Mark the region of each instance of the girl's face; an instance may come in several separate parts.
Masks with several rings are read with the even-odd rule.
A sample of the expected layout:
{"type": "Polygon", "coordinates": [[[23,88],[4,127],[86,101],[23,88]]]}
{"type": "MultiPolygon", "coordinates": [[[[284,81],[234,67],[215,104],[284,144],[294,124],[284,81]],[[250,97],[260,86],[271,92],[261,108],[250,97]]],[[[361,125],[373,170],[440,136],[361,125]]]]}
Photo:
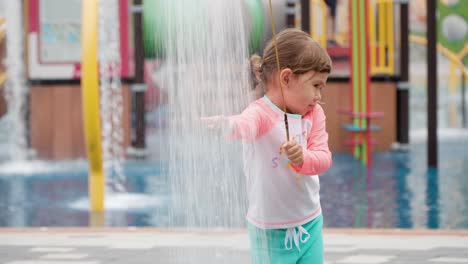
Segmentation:
{"type": "Polygon", "coordinates": [[[304,74],[297,75],[293,74],[286,76],[285,83],[288,88],[284,89],[287,106],[289,112],[296,114],[304,115],[308,112],[311,111],[316,104],[321,101],[321,94],[322,90],[325,86],[328,78],[329,73],[322,73],[311,71],[304,74]]]}

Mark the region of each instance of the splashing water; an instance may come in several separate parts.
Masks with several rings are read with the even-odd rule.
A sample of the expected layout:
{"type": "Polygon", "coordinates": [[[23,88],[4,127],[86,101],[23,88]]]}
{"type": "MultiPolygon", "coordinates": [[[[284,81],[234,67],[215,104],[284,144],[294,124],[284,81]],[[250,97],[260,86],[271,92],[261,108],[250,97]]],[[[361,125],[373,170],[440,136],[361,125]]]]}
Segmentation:
{"type": "Polygon", "coordinates": [[[119,9],[118,0],[99,0],[99,50],[100,72],[100,100],[101,106],[102,136],[103,164],[108,186],[115,191],[125,191],[124,183],[125,179],[123,168],[124,155],[123,142],[122,115],[123,101],[120,76],[121,69],[120,46],[119,47],[120,39],[118,24],[119,26],[119,9]]]}
{"type": "Polygon", "coordinates": [[[18,161],[27,159],[27,144],[26,137],[25,114],[26,100],[28,89],[25,80],[25,76],[23,54],[23,40],[21,32],[23,32],[22,21],[22,8],[21,1],[5,1],[6,10],[5,14],[6,18],[6,40],[7,56],[5,64],[6,66],[8,77],[5,88],[5,97],[8,105],[7,122],[8,127],[5,131],[9,131],[8,149],[9,159],[18,161]]]}
{"type": "Polygon", "coordinates": [[[167,156],[162,158],[167,162],[172,198],[171,224],[176,226],[199,227],[236,227],[244,225],[244,218],[246,203],[244,180],[242,167],[240,143],[210,133],[200,122],[200,117],[224,114],[228,115],[240,113],[249,101],[248,43],[246,25],[244,24],[245,8],[242,1],[182,0],[180,1],[159,1],[159,9],[160,23],[166,27],[159,37],[163,40],[164,58],[156,79],[168,98],[167,129],[162,136],[166,144],[161,144],[160,152],[167,156]]]}

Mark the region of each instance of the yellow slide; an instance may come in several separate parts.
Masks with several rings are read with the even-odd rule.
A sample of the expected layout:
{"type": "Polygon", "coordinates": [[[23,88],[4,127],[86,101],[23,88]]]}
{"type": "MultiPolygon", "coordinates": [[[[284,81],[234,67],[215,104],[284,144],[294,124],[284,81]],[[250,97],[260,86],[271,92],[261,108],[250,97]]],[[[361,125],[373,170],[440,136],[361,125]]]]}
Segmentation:
{"type": "Polygon", "coordinates": [[[98,27],[98,0],[83,0],[82,5],[82,71],[81,75],[82,103],[85,138],[89,166],[88,187],[90,200],[91,212],[100,212],[104,211],[104,184],[105,180],[103,168],[101,140],[101,133],[99,103],[99,81],[98,70],[97,49],[98,43],[97,39],[98,27]]]}

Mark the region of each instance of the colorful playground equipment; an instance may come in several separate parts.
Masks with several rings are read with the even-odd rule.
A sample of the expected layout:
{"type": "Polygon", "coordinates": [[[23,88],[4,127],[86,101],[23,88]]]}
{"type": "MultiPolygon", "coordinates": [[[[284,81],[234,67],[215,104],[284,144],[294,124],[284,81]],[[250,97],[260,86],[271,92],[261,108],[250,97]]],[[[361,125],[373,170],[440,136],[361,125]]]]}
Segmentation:
{"type": "MultiPolygon", "coordinates": [[[[349,7],[339,9],[338,13],[349,9],[348,30],[350,38],[349,45],[337,33],[335,37],[338,41],[340,47],[327,47],[331,56],[335,56],[334,65],[340,67],[340,57],[348,52],[350,64],[349,70],[351,93],[351,110],[340,109],[340,112],[352,116],[352,124],[343,125],[344,129],[351,132],[352,138],[345,141],[346,145],[352,146],[355,157],[361,159],[365,165],[371,166],[371,146],[377,142],[371,138],[371,131],[380,131],[381,127],[369,124],[372,118],[383,118],[383,112],[370,112],[371,96],[369,85],[371,80],[381,77],[388,82],[397,81],[397,138],[396,143],[408,144],[408,64],[408,42],[424,45],[428,43],[423,35],[408,35],[408,3],[388,0],[357,1],[341,2],[349,7]],[[395,59],[399,57],[400,65],[396,68],[395,59]],[[393,28],[398,24],[400,28],[393,28]],[[398,46],[397,39],[401,40],[398,46]],[[401,7],[397,13],[397,7],[401,7]],[[400,36],[396,37],[398,31],[400,36]]],[[[431,29],[438,27],[437,37],[429,41],[433,46],[438,41],[437,50],[450,60],[449,73],[449,94],[454,97],[457,89],[457,69],[460,73],[461,79],[461,102],[462,124],[466,127],[466,120],[465,85],[467,72],[468,34],[467,35],[468,1],[438,1],[437,5],[428,6],[427,27],[431,29]],[[438,20],[434,15],[437,8],[438,20]]],[[[300,13],[302,17],[300,21],[305,20],[301,26],[310,29],[311,36],[325,46],[329,44],[327,40],[328,30],[327,7],[322,0],[302,0],[301,5],[309,10],[310,16],[304,19],[304,10],[300,13]]],[[[428,119],[429,149],[428,160],[435,160],[437,153],[436,143],[437,117],[435,111],[437,107],[436,78],[437,72],[428,73],[428,119]]],[[[435,52],[428,52],[428,62],[429,70],[434,70],[436,63],[435,52]]],[[[449,108],[449,122],[456,120],[455,116],[458,111],[452,104],[449,108]]],[[[344,32],[343,27],[346,23],[340,22],[336,32],[344,32]]],[[[339,17],[342,21],[346,14],[341,13],[339,17]]]]}
{"type": "MultiPolygon", "coordinates": [[[[345,142],[354,148],[353,153],[356,158],[361,160],[366,165],[371,166],[371,147],[373,142],[371,138],[371,131],[376,131],[381,128],[371,124],[371,119],[384,116],[382,112],[371,112],[370,109],[371,100],[370,95],[370,72],[371,70],[370,63],[373,59],[375,64],[375,46],[370,48],[374,41],[375,31],[372,30],[373,26],[369,25],[374,23],[369,18],[374,18],[369,11],[370,6],[367,1],[351,1],[350,21],[351,43],[351,59],[350,57],[351,68],[350,87],[352,91],[352,110],[342,112],[352,117],[352,123],[343,125],[344,129],[352,133],[352,138],[345,142]]],[[[379,47],[381,58],[385,57],[385,51],[382,44],[379,47]]],[[[387,51],[393,55],[393,49],[387,51]]],[[[389,73],[394,70],[388,70],[389,73]]]]}
{"type": "MultiPolygon", "coordinates": [[[[395,72],[395,39],[396,32],[394,28],[395,22],[394,12],[397,6],[391,0],[353,1],[342,2],[338,9],[335,23],[336,27],[335,39],[338,45],[329,46],[329,13],[328,8],[323,0],[302,0],[300,4],[301,25],[295,25],[309,31],[312,37],[327,48],[334,62],[335,77],[338,71],[339,77],[349,78],[350,91],[348,95],[350,101],[348,109],[338,108],[339,113],[351,118],[351,123],[345,123],[340,126],[349,133],[348,138],[344,140],[343,144],[352,148],[353,155],[367,166],[371,166],[371,159],[372,145],[378,144],[377,140],[372,138],[372,132],[382,130],[381,126],[371,123],[372,118],[384,118],[384,112],[371,110],[371,80],[379,78],[381,82],[395,83],[397,73],[404,76],[404,69],[395,72]],[[309,11],[304,13],[304,8],[309,11]]],[[[333,96],[346,96],[343,92],[339,92],[333,96]]],[[[332,76],[330,83],[334,81],[332,76]]]]}
{"type": "MultiPolygon", "coordinates": [[[[346,145],[352,146],[354,155],[368,165],[370,164],[370,152],[372,144],[380,144],[376,140],[370,138],[370,131],[385,131],[380,127],[370,123],[371,119],[385,117],[381,111],[370,112],[369,107],[371,101],[375,101],[373,105],[379,105],[383,102],[371,100],[370,83],[396,83],[396,95],[395,110],[385,113],[390,116],[396,113],[396,140],[392,147],[403,150],[407,149],[409,125],[409,87],[408,68],[409,42],[426,45],[427,41],[424,35],[409,35],[408,18],[409,3],[405,1],[379,0],[359,1],[341,1],[337,11],[335,36],[332,36],[339,45],[330,45],[329,39],[330,23],[329,10],[324,0],[302,0],[296,2],[296,21],[295,26],[310,32],[311,36],[327,48],[334,61],[334,73],[345,80],[349,77],[351,89],[351,110],[340,109],[340,112],[352,117],[352,124],[346,124],[341,127],[352,133],[351,138],[344,141],[346,145]],[[344,66],[343,61],[352,61],[349,67],[344,66]],[[400,65],[394,65],[397,60],[400,65]]],[[[467,1],[440,1],[433,7],[437,8],[438,48],[439,52],[450,60],[449,95],[456,97],[457,84],[461,82],[461,110],[456,109],[455,105],[449,106],[449,122],[455,123],[457,113],[462,112],[462,124],[466,127],[466,102],[465,87],[467,71],[468,36],[467,31],[467,1]],[[457,82],[457,71],[460,71],[461,81],[457,82]]],[[[429,108],[437,108],[436,101],[437,94],[429,92],[429,106],[428,130],[435,131],[437,126],[436,117],[429,108]]],[[[431,157],[435,156],[435,150],[431,147],[431,157]]],[[[434,85],[437,80],[431,79],[427,81],[434,85]]],[[[435,15],[428,13],[426,17],[432,19],[435,15]]],[[[437,40],[430,40],[434,44],[437,40]]],[[[428,65],[435,64],[431,61],[428,65]]],[[[346,96],[342,93],[337,95],[346,96]]],[[[435,73],[428,76],[433,77],[435,73]]],[[[434,90],[429,87],[429,91],[434,90]]]]}
{"type": "MultiPolygon", "coordinates": [[[[395,23],[394,16],[394,5],[392,0],[371,0],[365,2],[369,9],[367,18],[369,23],[368,34],[370,42],[370,59],[371,75],[382,74],[386,74],[391,75],[395,73],[394,56],[386,56],[395,52],[395,32],[393,27],[395,23]]],[[[312,38],[316,40],[323,46],[329,48],[327,41],[327,35],[330,25],[328,19],[328,8],[323,0],[310,0],[310,12],[311,16],[310,23],[310,31],[312,38]]],[[[349,25],[344,21],[349,21],[350,11],[349,6],[342,5],[338,7],[337,13],[340,20],[336,29],[335,38],[340,45],[346,45],[351,35],[349,25]]],[[[354,4],[353,1],[348,1],[346,5],[354,4]]],[[[296,24],[296,27],[300,27],[300,24],[296,24]]],[[[300,19],[295,21],[300,22],[300,19]]]]}
{"type": "MultiPolygon", "coordinates": [[[[395,36],[396,32],[394,28],[395,20],[394,14],[395,10],[394,1],[390,0],[370,0],[365,3],[368,9],[367,21],[359,21],[368,23],[367,34],[369,41],[370,55],[370,72],[371,76],[380,75],[391,75],[395,74],[395,36]]],[[[309,19],[310,25],[309,25],[312,38],[316,40],[324,47],[331,48],[327,42],[329,27],[327,6],[323,0],[310,0],[309,6],[311,18],[309,19]]],[[[352,34],[352,27],[348,22],[352,13],[350,8],[354,4],[354,1],[349,1],[339,6],[337,11],[339,19],[335,35],[336,42],[342,46],[347,46],[352,34]]],[[[295,27],[301,27],[300,23],[295,27]]],[[[301,22],[300,19],[295,21],[301,22]]]]}
{"type": "MultiPolygon", "coordinates": [[[[330,46],[326,41],[329,24],[327,20],[327,8],[322,0],[310,0],[292,1],[283,1],[291,9],[283,14],[290,16],[291,10],[296,10],[293,20],[305,30],[310,30],[311,34],[324,45],[328,45],[328,49],[333,58],[333,74],[329,84],[330,90],[338,86],[337,93],[327,98],[327,108],[336,111],[339,107],[333,107],[331,97],[344,96],[349,103],[345,109],[340,109],[341,117],[335,119],[332,113],[326,113],[330,118],[331,139],[340,138],[332,146],[336,152],[348,151],[351,145],[353,153],[359,152],[358,148],[386,151],[390,149],[388,141],[396,141],[401,142],[398,138],[399,131],[407,132],[407,128],[400,123],[402,119],[399,115],[394,123],[394,116],[401,113],[403,117],[409,113],[408,109],[401,106],[397,95],[398,102],[394,104],[394,96],[385,102],[375,98],[373,104],[369,98],[385,91],[408,92],[408,84],[403,77],[405,73],[402,46],[397,43],[404,44],[404,34],[397,36],[399,22],[406,18],[398,8],[403,3],[387,0],[363,1],[369,4],[367,19],[361,21],[367,21],[368,27],[364,27],[369,40],[366,58],[358,58],[363,62],[370,61],[365,65],[361,64],[357,70],[351,69],[357,60],[349,63],[353,50],[364,54],[361,46],[351,46],[346,43],[360,45],[350,41],[355,33],[347,29],[352,15],[346,4],[362,4],[351,1],[341,1],[345,7],[338,6],[337,37],[338,47],[330,46]],[[355,131],[357,123],[362,127],[369,127],[370,131],[377,131],[367,143],[365,148],[362,144],[368,133],[355,131]],[[373,93],[373,87],[382,85],[392,86],[373,93]],[[310,14],[311,20],[302,16],[306,10],[310,14]],[[352,89],[348,91],[349,84],[343,83],[351,79],[352,89]],[[381,135],[385,133],[393,134],[382,140],[381,135]],[[344,68],[343,74],[337,76],[340,66],[344,68]],[[340,120],[336,127],[331,120],[340,120]],[[384,108],[382,104],[387,104],[394,108],[384,108]]],[[[31,115],[30,128],[31,147],[38,150],[39,156],[48,159],[74,158],[83,156],[81,124],[70,124],[71,128],[61,126],[64,120],[72,120],[76,118],[74,109],[82,107],[80,102],[71,99],[79,95],[76,89],[67,89],[78,85],[73,81],[81,70],[77,61],[74,65],[47,63],[41,65],[34,61],[39,50],[29,49],[28,54],[37,54],[27,60],[29,78],[31,82],[29,110],[31,115]],[[53,114],[54,118],[47,127],[40,121],[53,114]],[[65,131],[60,137],[51,136],[65,131]],[[47,83],[55,78],[55,82],[47,83]]],[[[154,4],[164,4],[164,1],[141,1],[144,24],[143,31],[145,58],[150,59],[159,58],[163,51],[157,48],[161,40],[158,34],[162,34],[165,13],[159,16],[150,12],[145,13],[144,10],[155,10],[154,4]]],[[[259,48],[264,37],[265,25],[265,1],[257,0],[245,0],[246,23],[250,28],[250,50],[255,50],[259,48]]],[[[42,25],[36,12],[25,18],[26,30],[29,34],[26,40],[28,47],[38,46],[39,29],[42,25]]],[[[444,45],[451,53],[442,48],[438,50],[452,59],[455,69],[463,70],[465,77],[466,71],[465,63],[467,50],[465,41],[457,52],[444,45]]],[[[129,106],[136,100],[125,97],[123,111],[127,118],[123,121],[130,123],[130,116],[135,116],[135,109],[129,106]]],[[[424,42],[423,36],[410,36],[410,41],[424,42]]],[[[27,10],[31,12],[39,7],[30,5],[29,1],[25,1],[27,10]]],[[[132,126],[127,125],[124,135],[133,135],[132,126]]],[[[4,81],[6,76],[0,67],[0,81],[4,81]]],[[[144,130],[144,117],[141,122],[135,122],[144,130]]],[[[127,39],[121,47],[129,46],[127,39]]],[[[145,98],[143,89],[139,96],[145,98]]],[[[459,1],[461,5],[466,6],[465,1],[459,1]]],[[[128,11],[128,1],[120,0],[126,4],[128,11]]],[[[122,90],[128,91],[128,86],[122,90]]],[[[136,133],[141,137],[145,135],[136,133]]],[[[138,66],[143,64],[133,63],[138,66]]]]}

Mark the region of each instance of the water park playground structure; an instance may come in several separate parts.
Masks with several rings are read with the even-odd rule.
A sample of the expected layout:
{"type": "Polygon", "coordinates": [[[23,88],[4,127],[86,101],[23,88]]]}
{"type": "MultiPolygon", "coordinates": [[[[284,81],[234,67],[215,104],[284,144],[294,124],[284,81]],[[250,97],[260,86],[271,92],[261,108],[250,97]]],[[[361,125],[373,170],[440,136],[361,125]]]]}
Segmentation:
{"type": "MultiPolygon", "coordinates": [[[[367,166],[371,166],[371,151],[383,152],[390,151],[394,142],[403,146],[408,143],[408,46],[410,41],[421,44],[429,43],[423,36],[408,36],[408,2],[378,1],[351,1],[347,7],[339,9],[340,14],[349,12],[344,22],[339,23],[337,38],[338,46],[330,46],[327,42],[327,10],[322,1],[296,1],[292,12],[285,12],[286,19],[294,23],[287,26],[299,27],[308,32],[327,48],[334,61],[334,70],[324,95],[331,149],[335,153],[350,152],[367,166]]],[[[32,55],[37,54],[39,26],[38,0],[23,1],[27,15],[23,19],[27,35],[25,47],[28,51],[29,82],[31,86],[28,97],[27,109],[28,143],[40,159],[64,160],[87,156],[90,162],[90,180],[96,175],[97,183],[89,183],[93,188],[102,189],[102,162],[97,97],[97,62],[96,47],[83,45],[84,53],[83,60],[69,65],[55,65],[38,60],[32,55]],[[83,90],[77,80],[82,76],[83,90]],[[68,68],[63,71],[53,71],[62,68],[68,68]],[[75,120],[86,120],[82,124],[75,120]]],[[[145,11],[145,5],[131,9],[127,1],[119,1],[120,9],[122,71],[123,86],[122,91],[122,112],[123,146],[144,152],[145,146],[145,94],[152,81],[144,78],[144,59],[153,59],[154,53],[149,55],[143,39],[155,33],[140,31],[144,22],[140,12],[145,11]],[[133,39],[129,39],[129,9],[134,13],[133,39]],[[134,56],[130,54],[132,44],[135,51],[134,56]]],[[[82,27],[85,32],[81,37],[84,44],[95,43],[96,14],[90,11],[84,14],[82,27]]],[[[452,61],[454,72],[456,68],[463,70],[462,76],[467,75],[462,59],[466,54],[466,45],[457,55],[440,45],[438,50],[452,61]]],[[[251,46],[259,48],[263,23],[254,19],[251,40],[257,44],[251,46]]],[[[259,1],[249,1],[252,17],[264,17],[262,6],[259,1]]],[[[0,56],[5,57],[5,28],[0,26],[0,56]]],[[[91,191],[97,195],[94,209],[103,210],[101,191],[91,191]]],[[[0,68],[0,87],[8,77],[5,68],[0,68]]],[[[2,115],[6,110],[6,103],[2,100],[0,107],[2,115]]],[[[96,11],[96,4],[85,9],[96,11]]]]}
{"type": "MultiPolygon", "coordinates": [[[[97,43],[98,1],[78,1],[72,2],[54,1],[65,5],[56,10],[87,10],[81,17],[67,16],[66,26],[72,34],[65,48],[41,45],[40,32],[49,32],[45,24],[58,18],[40,15],[42,0],[24,0],[21,12],[24,31],[24,53],[25,78],[28,88],[25,111],[27,148],[34,150],[36,155],[17,165],[13,162],[0,163],[0,225],[0,253],[0,261],[10,264],[83,262],[88,263],[145,263],[157,260],[163,263],[247,263],[249,258],[248,238],[244,228],[188,229],[170,221],[169,182],[176,175],[167,175],[160,159],[151,159],[148,153],[155,138],[163,142],[169,139],[148,135],[167,120],[155,120],[149,109],[166,102],[161,88],[152,81],[150,64],[159,67],[155,42],[147,40],[158,36],[150,28],[159,11],[147,7],[164,0],[119,0],[120,49],[122,86],[118,105],[119,127],[122,132],[121,144],[125,151],[126,192],[116,194],[104,192],[105,182],[109,177],[104,168],[105,137],[101,137],[106,121],[99,118],[99,84],[97,43]],[[74,52],[77,39],[83,43],[83,57],[74,52]],[[49,57],[51,50],[62,56],[49,57]]],[[[335,66],[324,97],[330,143],[334,156],[334,165],[321,179],[322,208],[326,219],[324,235],[326,263],[468,263],[466,231],[445,229],[466,229],[468,221],[466,212],[466,157],[463,138],[450,141],[440,149],[444,160],[440,170],[426,169],[424,157],[426,143],[410,144],[408,135],[409,93],[409,63],[408,48],[409,44],[435,46],[429,35],[415,35],[408,32],[408,1],[340,1],[349,4],[338,8],[336,45],[330,45],[327,38],[327,9],[322,0],[276,1],[277,21],[287,21],[285,26],[302,28],[325,46],[332,57],[335,66]],[[445,230],[419,230],[423,228],[445,230]]],[[[250,48],[261,49],[262,34],[269,35],[265,1],[246,0],[249,12],[250,48]]],[[[450,59],[450,89],[454,89],[458,72],[466,78],[466,41],[463,47],[450,48],[442,42],[438,46],[439,53],[450,59]]],[[[231,212],[228,218],[235,218],[236,200],[230,200],[227,192],[209,199],[208,207],[231,212]]],[[[207,187],[207,182],[221,190],[227,186],[218,184],[219,174],[217,169],[215,176],[197,185],[201,191],[193,197],[201,199],[213,189],[207,187]]],[[[6,59],[7,22],[0,17],[0,62],[6,59]]],[[[0,63],[0,90],[3,94],[12,78],[8,68],[0,63]]],[[[0,96],[0,119],[7,113],[7,98],[0,96]]],[[[224,164],[230,168],[241,167],[227,159],[224,164]]],[[[208,209],[200,203],[193,212],[208,209]]],[[[156,149],[162,158],[167,153],[156,149]]]]}
{"type": "MultiPolygon", "coordinates": [[[[375,20],[378,30],[372,27],[368,28],[371,40],[369,52],[369,73],[366,75],[366,68],[350,71],[352,54],[359,52],[357,44],[351,45],[345,44],[339,47],[327,47],[334,60],[334,70],[325,95],[326,103],[325,110],[328,117],[327,125],[330,132],[330,147],[335,152],[347,152],[358,147],[363,143],[354,136],[360,128],[344,125],[350,122],[356,125],[359,120],[374,118],[372,129],[379,129],[373,135],[376,151],[389,151],[394,142],[400,142],[398,129],[402,130],[397,123],[398,108],[397,97],[397,85],[400,73],[396,70],[395,59],[399,58],[394,37],[399,32],[385,25],[398,24],[392,15],[399,5],[371,1],[369,7],[376,11],[368,20],[375,20]],[[369,112],[384,113],[365,116],[364,110],[368,107],[369,112]],[[349,86],[349,80],[353,80],[354,86],[349,86]],[[377,16],[377,13],[389,16],[377,16]],[[366,105],[358,105],[368,101],[366,105]],[[367,82],[365,76],[371,79],[367,82]]],[[[29,51],[29,70],[31,86],[28,107],[30,115],[28,125],[30,146],[37,151],[39,157],[49,159],[66,159],[79,157],[84,155],[82,124],[78,122],[71,122],[69,126],[63,127],[63,120],[81,120],[81,102],[74,98],[80,98],[81,92],[76,82],[80,69],[79,62],[62,66],[35,61],[33,54],[37,54],[38,30],[37,1],[24,1],[30,15],[23,19],[29,36],[26,40],[29,51]],[[54,77],[59,79],[54,80],[52,74],[54,67],[70,68],[59,72],[71,72],[54,77]],[[47,126],[40,120],[48,120],[47,126]],[[68,132],[58,132],[69,128],[68,132]],[[61,134],[54,138],[53,134],[61,134]]],[[[122,124],[124,132],[124,146],[136,149],[144,149],[144,115],[133,99],[140,97],[145,94],[138,91],[139,87],[146,86],[132,84],[133,78],[142,79],[144,68],[138,69],[137,56],[129,57],[129,46],[132,40],[122,37],[121,41],[122,61],[129,61],[137,67],[133,73],[125,62],[122,67],[124,86],[122,90],[123,98],[122,124]],[[138,120],[130,122],[131,115],[138,120]],[[132,122],[137,124],[138,128],[132,122]]],[[[302,21],[310,20],[310,24],[301,26],[305,31],[310,30],[313,37],[325,45],[326,23],[313,23],[313,19],[304,18],[302,21]]],[[[318,1],[310,1],[311,13],[302,11],[304,16],[319,17],[323,21],[326,16],[325,7],[318,1]]],[[[121,36],[128,36],[130,28],[126,24],[128,20],[128,5],[121,1],[121,36]]],[[[252,30],[260,33],[252,34],[251,38],[257,49],[261,46],[261,32],[265,31],[261,20],[253,23],[252,30]]],[[[252,14],[262,14],[257,17],[265,17],[263,8],[258,3],[252,7],[252,14]]],[[[364,64],[354,60],[355,66],[364,64]]],[[[342,42],[347,42],[344,37],[338,38],[342,42]]],[[[144,18],[151,22],[151,15],[144,18]]],[[[152,34],[145,32],[144,38],[152,34]]],[[[149,52],[145,52],[147,57],[151,58],[149,52]]],[[[250,3],[255,3],[260,1],[246,1],[250,3]]],[[[301,17],[296,13],[296,20],[301,17]]],[[[339,12],[344,12],[342,7],[339,12]]]]}

